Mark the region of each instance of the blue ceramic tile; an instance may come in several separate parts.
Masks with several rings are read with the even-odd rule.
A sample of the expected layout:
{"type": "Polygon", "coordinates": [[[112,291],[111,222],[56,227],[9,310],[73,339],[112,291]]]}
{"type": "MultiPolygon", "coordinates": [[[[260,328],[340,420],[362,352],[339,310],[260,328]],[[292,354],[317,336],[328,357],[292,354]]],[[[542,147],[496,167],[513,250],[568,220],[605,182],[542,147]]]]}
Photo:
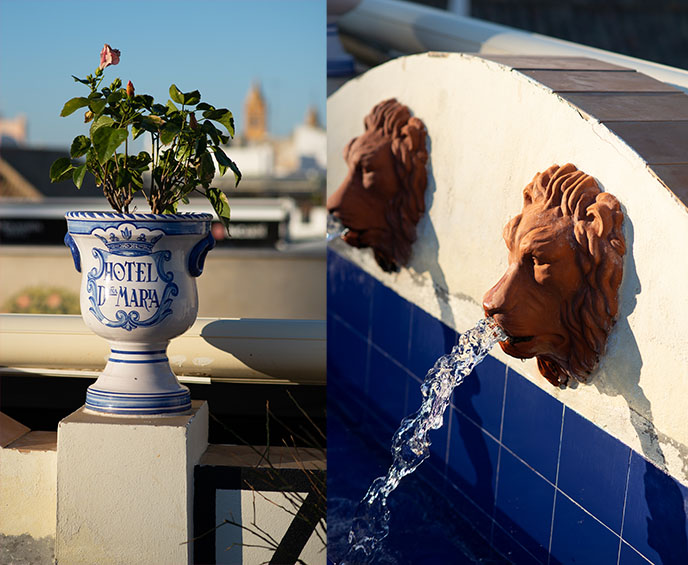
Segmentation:
{"type": "Polygon", "coordinates": [[[547,563],[545,556],[538,559],[530,553],[517,542],[504,530],[497,524],[495,524],[492,539],[492,545],[499,553],[513,563],[519,565],[543,565],[547,563]]]}
{"type": "Polygon", "coordinates": [[[510,369],[507,374],[506,395],[502,436],[502,443],[522,459],[553,483],[555,482],[563,406],[560,402],[520,375],[510,369]]]}
{"type": "Polygon", "coordinates": [[[507,451],[502,448],[499,475],[495,519],[511,536],[537,558],[544,561],[547,555],[549,545],[552,513],[554,500],[554,487],[507,451]]]}
{"type": "Polygon", "coordinates": [[[631,547],[625,542],[621,542],[619,565],[647,565],[651,562],[644,557],[631,547]]]}
{"type": "Polygon", "coordinates": [[[371,347],[370,358],[370,363],[367,394],[373,404],[379,407],[381,416],[396,430],[402,418],[406,416],[406,406],[407,374],[400,366],[381,352],[375,347],[371,347]]]}
{"type": "Polygon", "coordinates": [[[450,352],[456,343],[457,337],[456,332],[420,308],[414,305],[411,323],[411,334],[408,367],[420,380],[424,379],[429,369],[433,367],[436,361],[440,356],[450,352]]]}
{"type": "Polygon", "coordinates": [[[501,423],[506,367],[501,362],[488,355],[473,371],[456,390],[454,394],[453,403],[463,414],[495,437],[499,439],[501,423]]]}
{"type": "Polygon", "coordinates": [[[409,331],[412,305],[392,290],[376,281],[373,293],[372,306],[372,319],[371,338],[374,343],[394,359],[405,365],[408,359],[409,341],[409,331]]]}
{"type": "Polygon", "coordinates": [[[339,384],[349,383],[361,391],[365,391],[366,373],[366,367],[368,344],[356,333],[335,318],[330,315],[327,326],[327,365],[328,379],[336,379],[339,384]]]}
{"type": "Polygon", "coordinates": [[[364,336],[369,336],[371,302],[375,283],[374,279],[358,267],[332,251],[328,249],[327,274],[327,303],[328,311],[336,314],[364,336]]]}
{"type": "Polygon", "coordinates": [[[448,416],[451,420],[447,473],[449,479],[481,508],[491,515],[494,504],[495,487],[499,449],[499,444],[455,409],[452,409],[448,416]]]}
{"type": "Polygon", "coordinates": [[[491,516],[491,511],[488,513],[477,505],[451,482],[447,480],[444,493],[457,513],[458,513],[473,525],[474,529],[484,538],[489,540],[491,534],[493,522],[491,516]]]}
{"type": "Polygon", "coordinates": [[[608,564],[614,564],[617,560],[620,538],[606,527],[561,493],[557,491],[552,536],[550,564],[558,563],[567,564],[589,564],[593,563],[608,564]]]}
{"type": "Polygon", "coordinates": [[[557,487],[564,492],[617,533],[620,534],[624,499],[630,452],[630,448],[611,436],[591,422],[571,410],[565,409],[558,480],[557,487]]]}
{"type": "Polygon", "coordinates": [[[631,464],[622,538],[653,563],[674,564],[688,564],[688,530],[686,517],[688,513],[688,490],[666,474],[634,452],[631,456],[631,464]]]}

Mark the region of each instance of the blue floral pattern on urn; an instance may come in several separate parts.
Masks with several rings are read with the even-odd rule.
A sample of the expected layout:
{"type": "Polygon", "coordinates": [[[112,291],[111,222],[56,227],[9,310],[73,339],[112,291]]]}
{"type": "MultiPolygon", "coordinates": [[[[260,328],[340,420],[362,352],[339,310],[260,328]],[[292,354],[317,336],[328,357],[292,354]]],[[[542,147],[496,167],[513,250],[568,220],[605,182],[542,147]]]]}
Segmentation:
{"type": "Polygon", "coordinates": [[[81,298],[82,317],[90,329],[110,342],[111,353],[106,366],[96,382],[87,390],[86,409],[101,413],[135,415],[155,415],[181,413],[191,408],[189,390],[180,384],[170,367],[166,352],[170,340],[187,330],[195,321],[198,305],[195,277],[201,274],[206,254],[216,244],[210,232],[212,216],[205,214],[156,215],[152,214],[122,214],[111,212],[71,212],[66,215],[69,231],[64,240],[72,253],[76,269],[82,273],[81,298]]]}

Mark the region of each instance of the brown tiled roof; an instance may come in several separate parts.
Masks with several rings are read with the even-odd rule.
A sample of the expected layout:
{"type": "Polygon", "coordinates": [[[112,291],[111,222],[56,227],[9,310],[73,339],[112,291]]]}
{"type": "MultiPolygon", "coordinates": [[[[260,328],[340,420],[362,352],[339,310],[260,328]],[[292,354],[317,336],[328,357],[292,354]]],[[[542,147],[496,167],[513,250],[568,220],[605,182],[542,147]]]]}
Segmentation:
{"type": "Polygon", "coordinates": [[[68,149],[63,151],[58,150],[14,147],[0,147],[0,158],[8,164],[32,187],[42,195],[48,197],[93,197],[102,196],[102,190],[96,186],[93,178],[90,174],[86,175],[81,190],[77,189],[73,182],[69,180],[54,184],[50,182],[49,173],[52,164],[56,159],[69,155],[68,149]]]}

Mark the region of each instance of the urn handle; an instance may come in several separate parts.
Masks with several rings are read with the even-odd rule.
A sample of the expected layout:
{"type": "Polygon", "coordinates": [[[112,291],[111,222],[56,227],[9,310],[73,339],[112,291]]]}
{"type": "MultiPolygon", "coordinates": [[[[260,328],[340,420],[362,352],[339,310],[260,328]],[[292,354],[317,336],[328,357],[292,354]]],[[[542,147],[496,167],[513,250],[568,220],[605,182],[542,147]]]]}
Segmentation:
{"type": "Polygon", "coordinates": [[[64,242],[66,246],[70,249],[75,267],[76,271],[80,273],[81,271],[81,263],[80,252],[76,243],[73,238],[69,232],[67,232],[64,238],[64,242]]]}
{"type": "Polygon", "coordinates": [[[188,261],[188,269],[191,276],[196,277],[200,276],[203,271],[206,256],[209,251],[215,247],[216,243],[215,239],[210,231],[206,237],[199,241],[192,249],[188,261]]]}

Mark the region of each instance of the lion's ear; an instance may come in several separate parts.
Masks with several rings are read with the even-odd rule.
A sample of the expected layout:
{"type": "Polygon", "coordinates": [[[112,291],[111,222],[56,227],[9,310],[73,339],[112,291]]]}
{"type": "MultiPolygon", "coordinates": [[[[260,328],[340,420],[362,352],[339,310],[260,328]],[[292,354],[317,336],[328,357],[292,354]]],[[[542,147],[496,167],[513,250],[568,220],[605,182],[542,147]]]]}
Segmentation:
{"type": "MultiPolygon", "coordinates": [[[[587,207],[586,212],[586,230],[588,233],[588,240],[593,233],[598,240],[607,242],[619,256],[625,255],[625,242],[622,231],[623,215],[619,202],[614,196],[608,193],[599,193],[594,203],[587,207]]],[[[595,246],[591,245],[590,250],[594,255],[595,246]]]]}
{"type": "Polygon", "coordinates": [[[591,223],[590,227],[597,237],[604,239],[607,238],[615,226],[614,218],[614,214],[620,210],[619,204],[615,197],[607,193],[600,193],[597,197],[594,203],[587,207],[586,212],[587,219],[591,223]]]}
{"type": "Polygon", "coordinates": [[[503,230],[503,238],[508,250],[512,250],[514,245],[515,241],[516,232],[522,218],[522,214],[518,214],[517,216],[508,221],[503,230]]]}

